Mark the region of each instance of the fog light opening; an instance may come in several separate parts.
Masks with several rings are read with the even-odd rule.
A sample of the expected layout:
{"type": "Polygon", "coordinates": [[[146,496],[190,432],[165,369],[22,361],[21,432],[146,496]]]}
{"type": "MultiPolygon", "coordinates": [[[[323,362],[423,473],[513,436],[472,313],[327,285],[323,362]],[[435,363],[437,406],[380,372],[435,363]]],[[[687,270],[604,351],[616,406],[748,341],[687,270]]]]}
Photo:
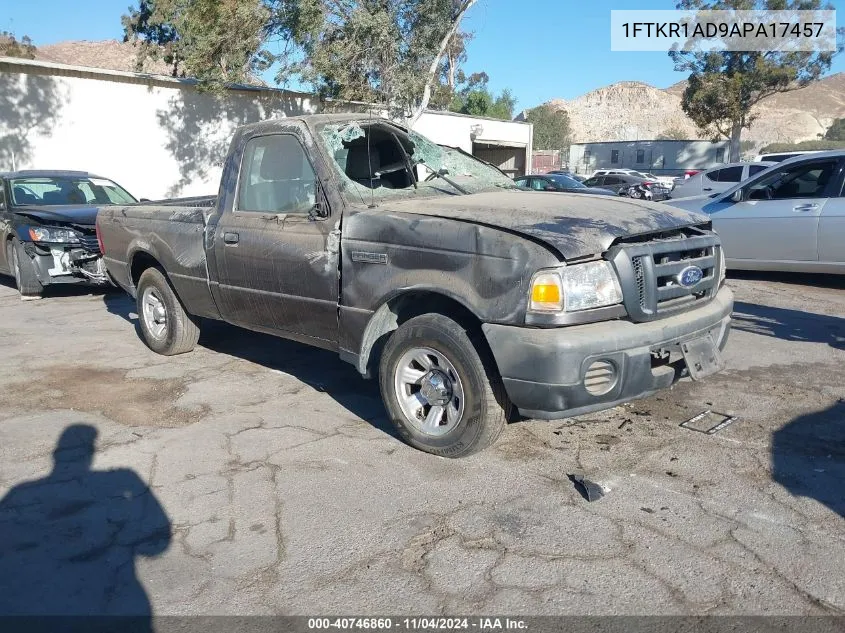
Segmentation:
{"type": "Polygon", "coordinates": [[[586,370],[584,380],[584,385],[587,392],[594,396],[601,396],[611,391],[616,385],[618,378],[618,372],[614,363],[608,360],[600,359],[592,363],[586,370]]]}

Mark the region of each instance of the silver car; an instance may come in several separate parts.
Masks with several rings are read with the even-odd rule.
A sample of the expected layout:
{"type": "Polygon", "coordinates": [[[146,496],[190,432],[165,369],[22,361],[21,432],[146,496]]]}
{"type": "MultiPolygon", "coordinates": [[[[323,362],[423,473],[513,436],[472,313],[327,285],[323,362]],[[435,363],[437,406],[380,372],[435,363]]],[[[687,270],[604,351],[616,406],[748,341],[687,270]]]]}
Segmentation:
{"type": "Polygon", "coordinates": [[[725,252],[727,267],[735,269],[834,273],[845,274],[845,151],[839,150],[796,157],[777,164],[722,193],[667,201],[671,206],[702,212],[711,216],[714,228],[720,235],[725,252]]]}
{"type": "Polygon", "coordinates": [[[741,163],[724,164],[695,174],[686,179],[677,181],[675,187],[671,193],[672,198],[680,198],[722,192],[751,177],[777,163],[774,162],[741,163]]]}

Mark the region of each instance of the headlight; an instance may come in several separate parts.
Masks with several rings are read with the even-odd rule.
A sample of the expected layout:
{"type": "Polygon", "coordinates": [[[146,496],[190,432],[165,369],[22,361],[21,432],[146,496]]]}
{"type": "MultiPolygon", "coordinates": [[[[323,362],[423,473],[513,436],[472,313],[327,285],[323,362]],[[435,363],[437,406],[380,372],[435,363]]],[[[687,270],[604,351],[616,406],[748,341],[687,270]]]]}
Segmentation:
{"type": "Polygon", "coordinates": [[[535,312],[572,312],[617,304],[622,301],[622,292],[616,275],[610,263],[606,261],[596,261],[583,264],[567,266],[560,269],[539,271],[532,279],[529,301],[529,310],[535,312]]]}
{"type": "Polygon", "coordinates": [[[71,243],[75,244],[80,242],[79,235],[76,231],[69,229],[42,227],[29,227],[29,236],[33,241],[51,243],[71,243]]]}

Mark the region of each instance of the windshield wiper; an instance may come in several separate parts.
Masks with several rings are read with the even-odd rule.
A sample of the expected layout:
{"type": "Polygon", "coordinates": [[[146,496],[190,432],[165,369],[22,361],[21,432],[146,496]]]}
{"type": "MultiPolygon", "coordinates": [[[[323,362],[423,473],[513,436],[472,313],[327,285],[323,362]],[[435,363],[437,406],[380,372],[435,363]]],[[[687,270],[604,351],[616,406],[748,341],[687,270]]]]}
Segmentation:
{"type": "MultiPolygon", "coordinates": [[[[431,177],[441,178],[462,194],[465,195],[469,195],[470,192],[458,184],[453,180],[447,176],[448,172],[445,168],[442,168],[438,170],[431,170],[432,172],[431,177]]],[[[419,160],[417,164],[426,164],[424,160],[419,160]]],[[[428,165],[425,166],[431,169],[428,165]]]]}

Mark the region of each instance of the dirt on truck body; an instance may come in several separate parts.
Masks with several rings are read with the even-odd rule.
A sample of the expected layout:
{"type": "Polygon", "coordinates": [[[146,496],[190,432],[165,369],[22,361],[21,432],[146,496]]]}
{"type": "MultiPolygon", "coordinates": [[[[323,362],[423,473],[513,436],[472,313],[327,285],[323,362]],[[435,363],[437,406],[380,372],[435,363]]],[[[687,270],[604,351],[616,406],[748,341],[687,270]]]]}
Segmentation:
{"type": "Polygon", "coordinates": [[[113,279],[137,298],[142,336],[151,349],[166,355],[190,351],[198,341],[200,318],[211,318],[332,350],[366,376],[377,376],[386,409],[406,442],[437,455],[459,457],[494,443],[507,421],[516,415],[554,419],[610,407],[669,386],[683,377],[702,378],[724,367],[719,351],[727,341],[733,298],[724,282],[724,262],[720,242],[706,217],[661,205],[618,198],[519,190],[501,171],[456,149],[438,146],[416,133],[384,119],[361,120],[360,115],[317,115],[264,122],[239,128],[232,142],[216,200],[198,199],[191,204],[153,203],[101,209],[97,220],[106,264],[113,279]]]}

